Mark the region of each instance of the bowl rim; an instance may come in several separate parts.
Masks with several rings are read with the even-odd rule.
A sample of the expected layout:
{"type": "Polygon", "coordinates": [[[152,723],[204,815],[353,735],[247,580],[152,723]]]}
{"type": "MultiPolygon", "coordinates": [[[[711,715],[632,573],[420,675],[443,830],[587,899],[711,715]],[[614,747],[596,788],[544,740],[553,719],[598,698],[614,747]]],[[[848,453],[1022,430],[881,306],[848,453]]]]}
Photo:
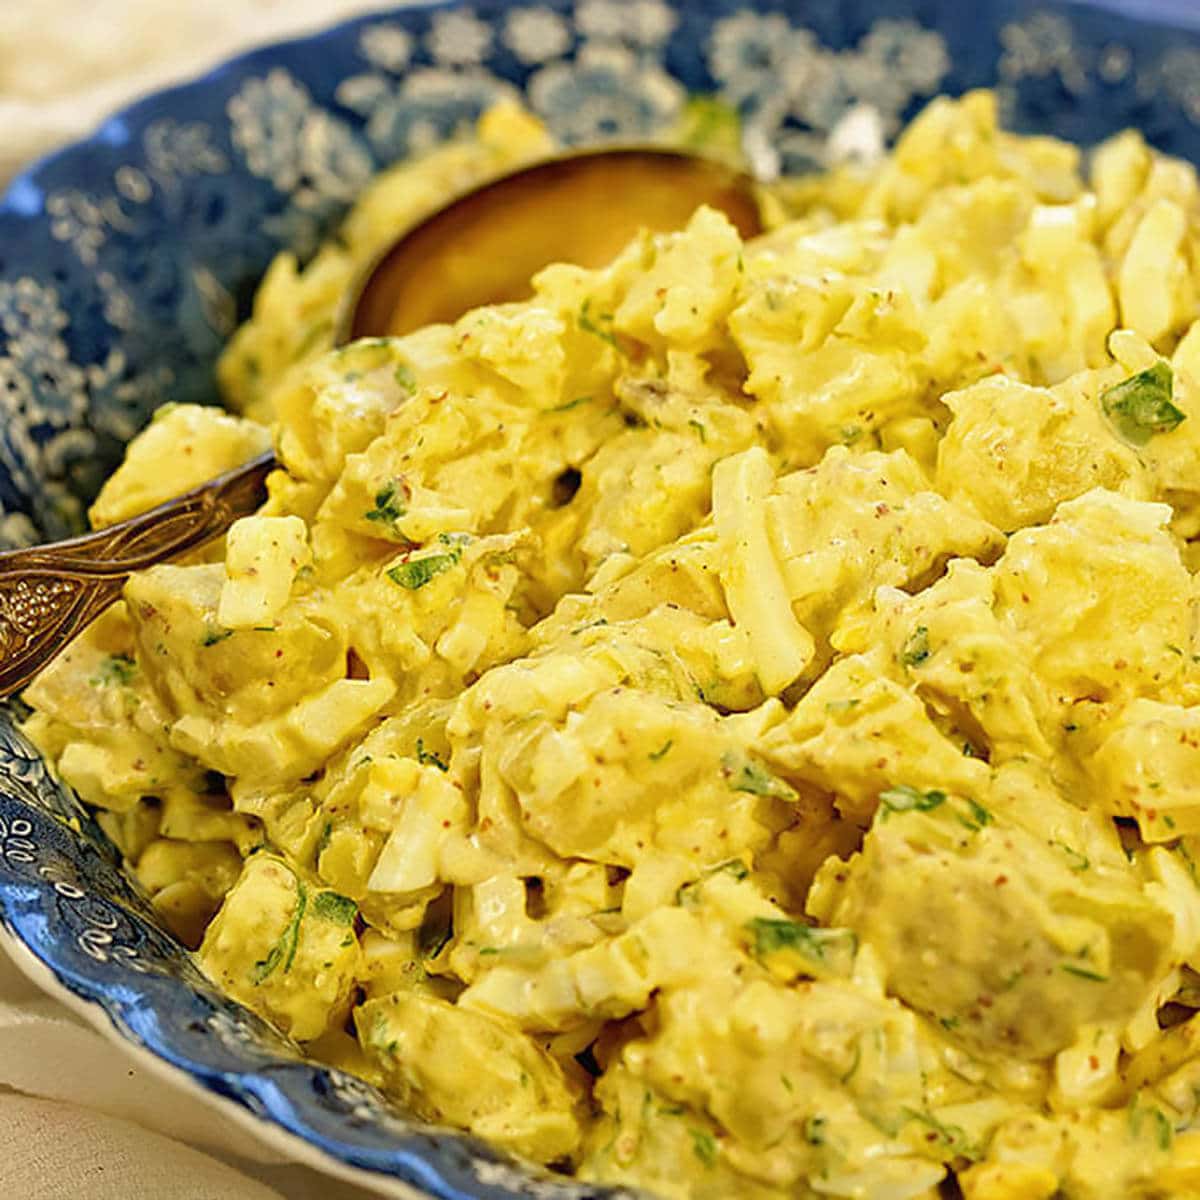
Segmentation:
{"type": "MultiPolygon", "coordinates": [[[[124,1030],[98,1001],[84,998],[69,988],[23,939],[0,920],[0,950],[20,975],[85,1023],[89,1029],[117,1048],[147,1073],[215,1110],[256,1140],[279,1152],[288,1162],[302,1165],[394,1200],[429,1200],[430,1195],[394,1176],[354,1166],[282,1126],[268,1116],[260,1116],[244,1104],[204,1086],[189,1071],[168,1061],[124,1030]]],[[[204,1147],[194,1147],[199,1153],[212,1154],[204,1147]]]]}
{"type": "MultiPolygon", "coordinates": [[[[230,71],[252,66],[260,58],[267,59],[283,50],[297,50],[357,26],[406,14],[427,14],[467,7],[473,0],[402,0],[398,3],[382,3],[360,13],[292,37],[272,38],[171,83],[142,93],[103,116],[70,141],[46,151],[26,163],[10,179],[0,194],[0,214],[18,210],[21,192],[37,188],[35,177],[84,145],[104,138],[104,131],[113,124],[140,117],[167,98],[175,98],[218,81],[230,71]]],[[[1200,3],[1179,7],[1181,0],[1046,0],[1047,12],[1059,7],[1117,16],[1137,24],[1171,29],[1200,30],[1200,3]]],[[[491,0],[497,10],[520,5],[524,0],[491,0]]],[[[801,6],[806,0],[782,0],[782,11],[801,6]]],[[[683,7],[688,0],[668,0],[683,7]]]]}

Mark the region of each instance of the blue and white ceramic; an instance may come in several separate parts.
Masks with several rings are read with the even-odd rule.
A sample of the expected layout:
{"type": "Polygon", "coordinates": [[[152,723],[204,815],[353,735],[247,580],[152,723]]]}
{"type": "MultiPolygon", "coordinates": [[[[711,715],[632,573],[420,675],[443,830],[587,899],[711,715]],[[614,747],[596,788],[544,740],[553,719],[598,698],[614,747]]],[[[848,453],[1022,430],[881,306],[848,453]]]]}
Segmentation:
{"type": "MultiPolygon", "coordinates": [[[[1132,124],[1161,148],[1200,162],[1200,5],[1194,0],[758,0],[540,0],[530,3],[477,2],[415,5],[241,57],[196,82],[151,97],[107,121],[91,136],[18,176],[0,206],[0,545],[57,537],[79,529],[86,504],[130,437],[162,401],[214,401],[213,363],[272,255],[283,246],[310,252],[377,168],[453,135],[498,96],[519,95],[567,141],[638,137],[673,120],[690,92],[716,93],[744,113],[756,149],[791,171],[822,162],[829,131],[855,106],[872,107],[889,135],[935,92],[998,86],[1009,125],[1089,143],[1132,124]]],[[[464,1136],[411,1122],[366,1084],[310,1063],[264,1023],[217,993],[155,919],[94,823],[0,712],[0,921],[22,962],[123,1038],[291,1142],[307,1158],[367,1171],[399,1195],[563,1200],[620,1195],[535,1174],[464,1136]]]]}

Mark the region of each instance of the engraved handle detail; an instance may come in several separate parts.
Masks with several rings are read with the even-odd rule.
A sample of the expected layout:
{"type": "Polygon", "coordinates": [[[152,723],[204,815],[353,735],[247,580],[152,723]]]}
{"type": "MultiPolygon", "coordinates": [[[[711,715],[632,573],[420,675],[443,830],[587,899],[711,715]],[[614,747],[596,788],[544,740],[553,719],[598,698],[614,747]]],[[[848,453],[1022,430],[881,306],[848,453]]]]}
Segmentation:
{"type": "Polygon", "coordinates": [[[0,698],[16,693],[102,611],[118,598],[130,573],[189,551],[224,533],[236,519],[255,512],[266,497],[265,480],[278,463],[269,452],[139,516],[96,532],[57,543],[0,553],[0,698]]]}

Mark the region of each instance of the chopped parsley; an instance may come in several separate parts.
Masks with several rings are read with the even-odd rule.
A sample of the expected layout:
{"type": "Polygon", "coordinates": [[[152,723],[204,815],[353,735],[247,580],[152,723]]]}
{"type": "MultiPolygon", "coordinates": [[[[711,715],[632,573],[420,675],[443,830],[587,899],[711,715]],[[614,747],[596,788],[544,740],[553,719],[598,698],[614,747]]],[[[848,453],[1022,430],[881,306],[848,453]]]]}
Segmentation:
{"type": "Polygon", "coordinates": [[[806,1120],[803,1131],[804,1140],[811,1146],[823,1146],[826,1141],[827,1132],[826,1127],[826,1118],[815,1114],[806,1120]]]}
{"type": "Polygon", "coordinates": [[[1155,1108],[1152,1112],[1155,1127],[1156,1139],[1161,1150],[1166,1151],[1170,1149],[1174,1134],[1174,1129],[1167,1116],[1159,1109],[1155,1108]]]}
{"type": "Polygon", "coordinates": [[[1062,963],[1059,968],[1064,972],[1089,981],[1098,982],[1108,982],[1108,976],[1083,966],[1073,963],[1062,963]]]}
{"type": "Polygon", "coordinates": [[[748,877],[749,869],[741,859],[730,859],[704,870],[699,878],[680,886],[676,893],[676,903],[688,905],[695,900],[698,890],[707,879],[719,874],[729,875],[734,879],[740,881],[748,877]]]}
{"type": "Polygon", "coordinates": [[[1169,1150],[1173,1142],[1175,1130],[1170,1120],[1162,1110],[1156,1107],[1141,1108],[1136,1097],[1130,1103],[1128,1118],[1130,1133],[1134,1138],[1141,1137],[1144,1117],[1151,1117],[1152,1132],[1160,1150],[1165,1151],[1169,1150]]]}
{"type": "Polygon", "coordinates": [[[702,444],[706,444],[707,440],[706,426],[703,423],[695,419],[689,419],[688,426],[695,430],[702,444]]]}
{"type": "Polygon", "coordinates": [[[825,929],[782,918],[754,918],[745,926],[754,938],[754,953],[760,958],[783,951],[795,951],[810,961],[824,964],[853,957],[857,950],[857,935],[850,929],[825,929]]]}
{"type": "Polygon", "coordinates": [[[930,651],[927,626],[919,625],[906,641],[902,649],[900,659],[902,664],[909,667],[921,665],[930,657],[930,651]]]}
{"type": "Polygon", "coordinates": [[[690,1126],[688,1131],[692,1139],[694,1152],[704,1165],[709,1168],[713,1167],[716,1163],[718,1155],[716,1140],[710,1132],[690,1126]]]}
{"type": "Polygon", "coordinates": [[[982,1149],[971,1142],[967,1133],[961,1126],[946,1124],[927,1111],[906,1108],[902,1110],[907,1119],[918,1122],[933,1132],[948,1154],[969,1159],[978,1159],[982,1153],[982,1149]]]}
{"type": "Polygon", "coordinates": [[[1173,372],[1167,362],[1159,361],[1153,366],[1105,390],[1100,398],[1103,410],[1122,438],[1136,446],[1144,446],[1154,434],[1171,432],[1185,419],[1185,415],[1173,402],[1173,372]]]}
{"type": "Polygon", "coordinates": [[[131,683],[137,671],[137,664],[131,656],[123,654],[114,654],[106,657],[100,665],[96,673],[89,681],[93,687],[127,686],[131,683]]]}
{"type": "Polygon", "coordinates": [[[315,848],[314,854],[317,859],[329,846],[333,830],[333,821],[326,821],[315,848]]]}
{"type": "Polygon", "coordinates": [[[376,492],[374,499],[374,507],[364,513],[365,519],[370,522],[393,525],[406,514],[407,510],[404,493],[403,484],[399,481],[394,479],[389,481],[376,492]]]}
{"type": "Polygon", "coordinates": [[[416,744],[417,759],[419,763],[436,767],[443,772],[448,772],[448,764],[433,751],[426,750],[423,738],[418,737],[416,744]]]}
{"type": "Polygon", "coordinates": [[[252,981],[257,986],[264,982],[282,964],[285,975],[291,969],[297,949],[300,929],[307,906],[308,893],[305,884],[297,877],[297,900],[290,920],[283,933],[264,958],[256,962],[251,972],[252,981]]]}
{"type": "Polygon", "coordinates": [[[859,704],[859,699],[843,699],[841,700],[830,701],[825,704],[825,713],[833,715],[849,712],[859,704]]]}
{"type": "Polygon", "coordinates": [[[395,382],[410,396],[414,394],[417,388],[417,383],[415,375],[410,366],[406,364],[401,364],[396,367],[394,374],[395,382]]]}
{"type": "Polygon", "coordinates": [[[418,937],[418,949],[423,958],[430,960],[437,958],[453,936],[453,928],[451,923],[447,922],[444,926],[432,926],[427,930],[423,927],[418,937]]]}
{"type": "Polygon", "coordinates": [[[353,922],[358,911],[358,907],[355,901],[334,891],[319,891],[313,899],[313,911],[319,916],[338,924],[349,925],[353,922]]]}
{"type": "Polygon", "coordinates": [[[648,758],[652,761],[656,762],[660,761],[666,756],[673,746],[673,739],[669,739],[657,750],[649,753],[648,758]]]}
{"type": "Polygon", "coordinates": [[[1184,860],[1191,879],[1196,886],[1200,888],[1200,879],[1195,861],[1184,839],[1181,839],[1176,847],[1184,860]]]}
{"type": "Polygon", "coordinates": [[[201,647],[210,647],[219,643],[232,636],[234,630],[212,626],[206,631],[201,640],[201,647]]]}
{"type": "Polygon", "coordinates": [[[1089,870],[1090,862],[1088,856],[1076,850],[1064,842],[1051,838],[1051,844],[1059,848],[1068,857],[1070,869],[1077,872],[1089,870]]]}
{"type": "Polygon", "coordinates": [[[928,812],[941,806],[947,799],[946,793],[937,789],[922,791],[909,785],[899,785],[882,792],[879,797],[882,822],[891,814],[911,811],[928,812]]]}
{"type": "Polygon", "coordinates": [[[749,793],[760,796],[784,799],[794,799],[796,794],[791,787],[771,774],[758,764],[748,759],[739,760],[737,755],[730,751],[723,756],[722,766],[731,790],[749,793]]]}
{"type": "Polygon", "coordinates": [[[592,402],[593,397],[589,395],[583,395],[547,410],[551,413],[561,413],[570,411],[576,408],[592,402]]]}
{"type": "Polygon", "coordinates": [[[605,313],[593,315],[591,311],[592,301],[590,297],[584,300],[578,315],[578,324],[580,329],[597,337],[609,344],[615,349],[620,350],[612,330],[613,314],[605,313]]]}
{"type": "Polygon", "coordinates": [[[993,818],[989,810],[970,797],[965,798],[968,814],[959,814],[958,821],[967,828],[974,832],[978,832],[985,826],[991,823],[993,818]]]}
{"type": "Polygon", "coordinates": [[[853,1058],[849,1067],[839,1078],[839,1082],[845,1084],[849,1082],[857,1072],[861,1064],[862,1051],[861,1048],[861,1042],[856,1040],[854,1046],[853,1058]]]}
{"type": "Polygon", "coordinates": [[[389,579],[406,590],[417,590],[429,583],[432,579],[454,567],[461,560],[461,549],[456,549],[446,553],[436,554],[408,560],[391,568],[386,572],[389,579]]]}

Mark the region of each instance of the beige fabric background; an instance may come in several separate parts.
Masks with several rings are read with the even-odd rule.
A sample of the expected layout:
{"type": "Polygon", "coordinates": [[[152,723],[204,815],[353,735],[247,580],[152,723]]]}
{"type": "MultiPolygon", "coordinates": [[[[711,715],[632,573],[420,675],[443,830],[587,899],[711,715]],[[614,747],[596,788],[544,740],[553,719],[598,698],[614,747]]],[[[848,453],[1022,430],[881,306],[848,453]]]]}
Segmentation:
{"type": "MultiPolygon", "coordinates": [[[[364,1200],[374,1194],[287,1161],[208,1104],[148,1073],[121,1046],[100,1035],[26,981],[0,951],[0,1198],[15,1200],[364,1200]]],[[[0,0],[0,186],[26,161],[86,132],[108,113],[145,92],[201,72],[239,50],[381,6],[368,0],[0,0]]]]}

